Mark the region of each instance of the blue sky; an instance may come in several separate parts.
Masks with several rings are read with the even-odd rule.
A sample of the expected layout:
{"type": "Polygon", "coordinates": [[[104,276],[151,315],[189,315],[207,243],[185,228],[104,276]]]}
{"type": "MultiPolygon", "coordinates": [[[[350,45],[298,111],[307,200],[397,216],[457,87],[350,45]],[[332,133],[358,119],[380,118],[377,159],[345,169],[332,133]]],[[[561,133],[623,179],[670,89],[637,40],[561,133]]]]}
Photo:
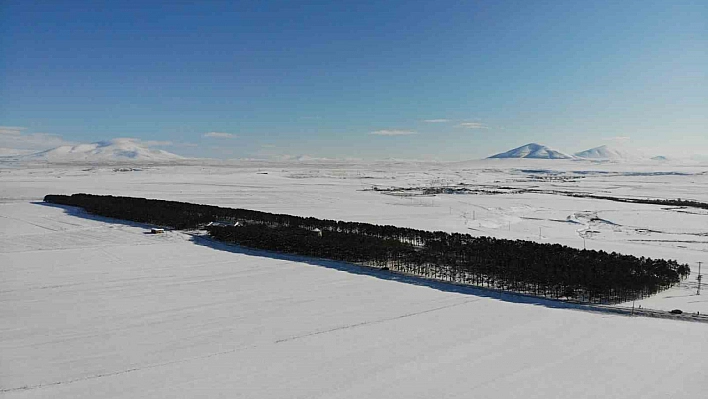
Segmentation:
{"type": "Polygon", "coordinates": [[[708,154],[708,8],[703,1],[474,1],[306,2],[198,1],[0,1],[0,147],[44,148],[67,142],[89,142],[129,136],[153,146],[184,155],[229,158],[305,155],[323,157],[378,159],[387,157],[458,160],[482,157],[530,142],[538,142],[571,152],[614,142],[671,154],[689,151],[708,154]]]}

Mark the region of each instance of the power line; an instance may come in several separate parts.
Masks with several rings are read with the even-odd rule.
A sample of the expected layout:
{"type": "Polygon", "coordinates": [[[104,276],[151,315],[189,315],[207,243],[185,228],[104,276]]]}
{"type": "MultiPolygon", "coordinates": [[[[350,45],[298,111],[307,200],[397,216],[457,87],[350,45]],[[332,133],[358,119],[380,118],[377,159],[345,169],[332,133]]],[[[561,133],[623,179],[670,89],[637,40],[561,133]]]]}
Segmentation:
{"type": "Polygon", "coordinates": [[[698,278],[697,277],[698,283],[697,294],[695,295],[700,295],[701,283],[702,278],[701,269],[702,262],[698,262],[699,267],[698,278]]]}

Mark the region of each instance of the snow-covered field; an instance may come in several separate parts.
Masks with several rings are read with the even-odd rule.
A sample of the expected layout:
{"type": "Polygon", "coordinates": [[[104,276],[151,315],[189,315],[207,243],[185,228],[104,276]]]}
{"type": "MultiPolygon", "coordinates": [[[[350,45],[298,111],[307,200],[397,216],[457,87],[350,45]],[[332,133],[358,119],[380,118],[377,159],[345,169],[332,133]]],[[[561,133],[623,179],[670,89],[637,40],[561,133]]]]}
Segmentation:
{"type": "Polygon", "coordinates": [[[44,194],[88,193],[141,196],[328,218],[535,240],[646,256],[671,258],[691,264],[694,273],[685,284],[635,304],[658,309],[708,313],[708,296],[695,296],[697,263],[708,259],[708,211],[616,202],[543,193],[488,195],[458,194],[421,195],[415,190],[385,193],[370,188],[453,187],[463,183],[470,187],[564,191],[622,197],[681,198],[708,202],[708,168],[699,165],[677,166],[662,164],[628,165],[564,161],[490,160],[451,164],[421,163],[291,163],[245,162],[223,165],[142,166],[130,168],[10,165],[0,171],[0,397],[95,398],[175,397],[314,398],[394,397],[653,398],[703,397],[708,329],[707,324],[593,313],[554,307],[552,303],[396,277],[333,262],[298,258],[214,245],[181,232],[147,235],[145,226],[106,220],[39,203],[44,194]]]}

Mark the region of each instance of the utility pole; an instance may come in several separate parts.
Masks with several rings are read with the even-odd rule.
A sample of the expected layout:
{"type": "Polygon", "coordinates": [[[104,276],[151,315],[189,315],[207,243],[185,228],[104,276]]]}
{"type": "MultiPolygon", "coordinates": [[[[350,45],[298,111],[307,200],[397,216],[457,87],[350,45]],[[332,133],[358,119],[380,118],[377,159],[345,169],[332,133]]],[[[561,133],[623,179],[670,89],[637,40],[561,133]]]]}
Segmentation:
{"type": "Polygon", "coordinates": [[[542,238],[542,229],[543,228],[539,227],[539,240],[543,239],[542,238]]]}
{"type": "Polygon", "coordinates": [[[584,247],[584,251],[586,248],[586,238],[585,236],[581,237],[583,238],[584,247]]]}
{"type": "Polygon", "coordinates": [[[698,278],[698,283],[697,294],[695,295],[700,295],[701,283],[702,278],[701,269],[702,262],[698,262],[699,266],[698,278]]]}

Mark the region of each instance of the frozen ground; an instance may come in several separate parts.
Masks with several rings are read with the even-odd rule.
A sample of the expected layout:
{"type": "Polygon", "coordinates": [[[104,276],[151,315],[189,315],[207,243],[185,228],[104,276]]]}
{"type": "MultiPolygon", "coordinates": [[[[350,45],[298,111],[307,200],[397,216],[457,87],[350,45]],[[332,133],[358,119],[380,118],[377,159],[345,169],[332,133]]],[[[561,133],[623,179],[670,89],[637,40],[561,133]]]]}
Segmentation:
{"type": "MultiPolygon", "coordinates": [[[[527,301],[435,284],[417,284],[331,262],[284,257],[262,252],[213,248],[183,233],[169,232],[163,236],[146,235],[144,226],[117,223],[68,213],[63,209],[34,203],[46,194],[84,192],[152,197],[330,218],[555,242],[582,247],[584,234],[587,247],[654,257],[669,257],[696,265],[708,252],[707,212],[545,194],[396,196],[366,189],[467,184],[494,187],[539,188],[631,197],[680,198],[708,201],[708,177],[700,166],[632,166],[546,162],[489,161],[454,164],[261,164],[166,166],[117,171],[112,168],[0,168],[0,361],[0,396],[9,398],[198,397],[471,397],[578,398],[617,397],[628,398],[701,397],[707,364],[706,324],[599,314],[556,308],[543,301],[527,301]]],[[[708,299],[695,295],[695,273],[683,286],[640,302],[645,307],[708,312],[708,299]]]]}
{"type": "Polygon", "coordinates": [[[26,167],[0,168],[0,202],[37,201],[47,193],[68,194],[82,191],[97,194],[131,195],[245,208],[315,217],[397,225],[429,230],[440,230],[559,243],[580,248],[599,249],[650,257],[672,258],[690,265],[694,274],[680,286],[636,304],[666,310],[678,308],[688,312],[708,312],[708,297],[696,296],[697,262],[708,261],[708,210],[616,202],[543,193],[529,193],[496,195],[442,194],[434,196],[418,195],[413,191],[400,194],[369,191],[373,188],[455,187],[462,183],[469,188],[566,192],[629,198],[680,198],[708,202],[708,166],[659,163],[629,164],[536,160],[486,160],[450,164],[430,163],[382,162],[373,164],[324,162],[295,163],[243,162],[219,166],[202,164],[149,167],[26,167]]]}

